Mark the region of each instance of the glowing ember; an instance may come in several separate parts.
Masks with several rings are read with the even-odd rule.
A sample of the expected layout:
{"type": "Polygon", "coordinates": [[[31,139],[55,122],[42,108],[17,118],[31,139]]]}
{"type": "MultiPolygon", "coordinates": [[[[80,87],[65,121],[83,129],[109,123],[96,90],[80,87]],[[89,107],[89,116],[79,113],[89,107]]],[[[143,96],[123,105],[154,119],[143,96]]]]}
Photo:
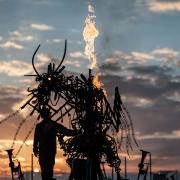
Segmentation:
{"type": "Polygon", "coordinates": [[[92,68],[96,67],[96,55],[94,45],[95,38],[98,37],[99,33],[95,26],[95,20],[96,16],[93,14],[95,13],[94,8],[90,3],[88,6],[88,15],[85,20],[85,26],[83,32],[83,36],[84,40],[86,43],[85,50],[85,54],[91,62],[90,66],[89,67],[90,69],[94,69],[92,68]]]}

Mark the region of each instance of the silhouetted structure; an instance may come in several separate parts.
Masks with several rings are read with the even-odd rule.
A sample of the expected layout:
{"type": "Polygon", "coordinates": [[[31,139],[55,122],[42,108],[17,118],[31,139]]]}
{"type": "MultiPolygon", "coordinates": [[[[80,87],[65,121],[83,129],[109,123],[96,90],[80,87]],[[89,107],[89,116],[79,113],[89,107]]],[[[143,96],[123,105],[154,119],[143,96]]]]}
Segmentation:
{"type": "Polygon", "coordinates": [[[56,122],[60,120],[63,122],[63,119],[68,119],[71,127],[78,134],[68,139],[64,139],[64,134],[60,131],[58,131],[58,139],[62,149],[64,150],[64,154],[68,157],[67,161],[72,169],[72,172],[69,179],[84,179],[84,176],[88,180],[104,179],[105,175],[101,167],[102,160],[109,164],[112,167],[114,167],[117,174],[117,179],[120,179],[120,159],[117,152],[118,146],[121,146],[123,139],[126,139],[126,143],[127,153],[131,147],[131,137],[137,145],[134,135],[132,120],[127,110],[123,104],[117,86],[115,89],[114,107],[112,109],[102,89],[95,86],[93,82],[93,77],[89,69],[89,77],[87,78],[82,74],[78,77],[68,76],[63,73],[65,66],[61,66],[64,60],[66,52],[66,40],[65,42],[65,48],[63,57],[56,69],[54,62],[48,65],[47,72],[40,74],[37,70],[34,64],[34,58],[40,46],[40,44],[32,56],[32,65],[36,74],[27,76],[34,76],[38,84],[36,88],[28,90],[30,98],[22,107],[23,109],[27,104],[33,108],[31,115],[36,111],[40,113],[44,107],[48,108],[51,112],[50,119],[56,122]],[[118,141],[112,137],[111,133],[118,133],[121,128],[121,139],[118,141]],[[85,173],[80,173],[77,169],[78,166],[86,169],[85,173]]]}
{"type": "Polygon", "coordinates": [[[147,174],[149,170],[149,172],[150,180],[151,180],[152,176],[151,169],[151,153],[143,150],[141,150],[142,154],[141,161],[138,166],[139,167],[139,171],[137,180],[140,180],[141,175],[143,179],[144,180],[148,179],[147,178],[147,174]],[[145,161],[145,160],[147,156],[148,154],[149,156],[149,157],[148,161],[145,161]]]}
{"type": "Polygon", "coordinates": [[[174,171],[172,170],[167,171],[169,170],[165,171],[161,171],[158,173],[154,173],[153,176],[153,180],[178,180],[178,173],[175,169],[174,171]]]}
{"type": "Polygon", "coordinates": [[[17,165],[15,165],[15,161],[13,159],[13,152],[12,154],[13,150],[14,149],[9,149],[7,150],[6,150],[8,154],[9,160],[9,167],[11,168],[11,172],[12,180],[18,179],[19,180],[24,180],[24,178],[23,174],[21,170],[21,166],[19,161],[16,160],[17,165]]]}

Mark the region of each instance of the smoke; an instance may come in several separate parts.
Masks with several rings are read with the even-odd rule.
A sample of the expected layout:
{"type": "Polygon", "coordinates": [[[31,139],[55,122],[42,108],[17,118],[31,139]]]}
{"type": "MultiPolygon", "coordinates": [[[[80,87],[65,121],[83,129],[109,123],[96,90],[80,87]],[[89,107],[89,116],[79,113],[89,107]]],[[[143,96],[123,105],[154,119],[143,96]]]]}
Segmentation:
{"type": "Polygon", "coordinates": [[[133,0],[119,1],[120,0],[106,1],[100,0],[93,3],[96,8],[97,22],[100,33],[101,31],[100,42],[99,46],[100,45],[102,49],[101,51],[109,50],[112,51],[116,45],[116,48],[118,44],[127,44],[127,40],[123,37],[123,34],[130,30],[132,30],[137,24],[137,20],[139,16],[142,16],[142,8],[139,8],[143,6],[145,2],[141,0],[137,0],[131,1],[133,0]]]}

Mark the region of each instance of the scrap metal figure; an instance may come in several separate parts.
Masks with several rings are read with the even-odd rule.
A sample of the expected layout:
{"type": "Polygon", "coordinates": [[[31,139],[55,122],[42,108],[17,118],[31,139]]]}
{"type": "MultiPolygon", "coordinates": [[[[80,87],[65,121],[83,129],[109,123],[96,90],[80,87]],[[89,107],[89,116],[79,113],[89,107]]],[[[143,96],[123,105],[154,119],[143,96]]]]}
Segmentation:
{"type": "MultiPolygon", "coordinates": [[[[64,139],[64,134],[58,131],[58,137],[61,147],[64,151],[64,154],[68,157],[67,161],[71,168],[78,166],[79,160],[86,161],[87,169],[92,170],[89,176],[89,180],[104,179],[102,173],[100,166],[103,160],[116,170],[117,175],[117,179],[120,179],[120,159],[118,155],[118,145],[121,145],[123,138],[126,138],[126,144],[127,152],[132,143],[131,138],[136,142],[134,135],[133,125],[129,113],[122,103],[118,88],[115,88],[114,107],[112,109],[102,89],[95,86],[93,82],[93,77],[90,69],[88,79],[82,73],[79,77],[69,76],[65,75],[63,71],[66,66],[61,66],[64,60],[66,52],[66,40],[65,42],[65,48],[62,60],[56,69],[54,62],[49,64],[47,72],[40,74],[37,70],[34,64],[34,58],[40,46],[35,51],[32,58],[32,65],[36,74],[31,76],[35,76],[38,84],[36,88],[32,89],[28,89],[30,99],[24,104],[23,109],[27,104],[33,108],[31,115],[34,111],[38,111],[44,107],[47,107],[51,112],[49,119],[53,119],[56,122],[60,120],[63,122],[63,119],[69,120],[70,125],[72,130],[78,133],[70,139],[64,139]],[[115,140],[111,133],[117,133],[121,131],[121,137],[120,141],[115,140]]],[[[71,173],[70,179],[79,179],[75,177],[75,173],[71,173]]],[[[39,124],[36,128],[40,129],[39,124]]],[[[40,134],[43,135],[43,130],[40,134]]],[[[56,129],[53,133],[57,132],[56,129]]],[[[46,124],[44,121],[42,124],[46,124]]]]}
{"type": "Polygon", "coordinates": [[[75,135],[74,131],[70,130],[59,124],[51,120],[49,108],[42,108],[44,109],[40,110],[40,114],[43,120],[39,123],[37,125],[35,129],[34,140],[33,149],[34,155],[39,157],[39,163],[41,168],[41,172],[42,180],[53,180],[53,168],[55,163],[56,147],[56,137],[59,132],[65,136],[70,136],[75,135]]]}

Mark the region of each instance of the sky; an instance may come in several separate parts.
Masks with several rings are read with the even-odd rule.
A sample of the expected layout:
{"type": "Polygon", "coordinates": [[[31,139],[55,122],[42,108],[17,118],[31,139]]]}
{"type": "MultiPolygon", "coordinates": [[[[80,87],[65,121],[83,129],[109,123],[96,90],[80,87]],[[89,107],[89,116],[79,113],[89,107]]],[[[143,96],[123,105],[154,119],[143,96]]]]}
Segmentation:
{"type": "MultiPolygon", "coordinates": [[[[101,79],[108,94],[109,100],[111,103],[114,95],[114,88],[118,86],[125,105],[130,113],[132,117],[137,140],[141,149],[144,149],[152,153],[153,170],[157,171],[161,169],[175,169],[180,170],[180,125],[179,121],[180,105],[180,95],[179,91],[180,87],[180,44],[179,46],[180,38],[179,34],[180,30],[180,0],[102,0],[92,1],[96,16],[96,26],[99,31],[99,36],[95,41],[95,46],[97,58],[97,65],[101,75],[101,79]]],[[[83,0],[0,0],[0,109],[0,119],[2,119],[18,109],[27,97],[27,88],[34,85],[34,79],[23,75],[33,73],[31,62],[32,56],[39,43],[41,46],[36,57],[36,66],[42,74],[45,70],[46,66],[52,59],[58,64],[57,59],[61,59],[63,54],[64,42],[67,38],[67,54],[64,63],[67,71],[78,74],[82,73],[87,74],[88,70],[89,61],[84,54],[85,43],[82,34],[84,26],[84,22],[88,12],[88,0],[83,0]]],[[[9,172],[7,156],[4,150],[10,147],[18,125],[22,119],[27,117],[29,111],[28,109],[21,112],[4,123],[0,124],[0,168],[1,176],[9,172]]],[[[32,151],[32,146],[33,131],[18,157],[21,162],[24,169],[30,168],[30,159],[32,151]]],[[[17,139],[14,152],[16,152],[36,118],[31,116],[23,126],[17,139]]],[[[140,151],[134,146],[134,151],[128,160],[128,167],[129,171],[137,172],[137,166],[140,159],[140,151]]],[[[56,171],[68,171],[62,151],[58,149],[56,164],[56,171]]],[[[125,151],[119,152],[120,158],[124,158],[125,151]]],[[[38,163],[36,158],[35,163],[36,170],[38,168],[38,163]]]]}

